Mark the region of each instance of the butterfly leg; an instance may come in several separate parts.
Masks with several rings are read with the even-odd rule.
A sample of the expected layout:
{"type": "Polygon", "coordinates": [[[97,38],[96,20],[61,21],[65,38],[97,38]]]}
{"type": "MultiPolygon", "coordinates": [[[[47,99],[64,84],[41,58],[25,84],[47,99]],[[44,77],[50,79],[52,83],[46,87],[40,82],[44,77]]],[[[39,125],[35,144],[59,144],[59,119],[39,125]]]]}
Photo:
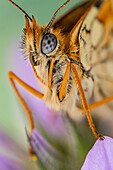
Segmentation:
{"type": "Polygon", "coordinates": [[[100,101],[93,103],[89,105],[89,110],[91,110],[101,106],[113,100],[113,95],[111,96],[106,98],[100,101]]]}
{"type": "Polygon", "coordinates": [[[32,117],[32,113],[30,109],[28,107],[26,103],[20,94],[16,86],[14,81],[18,82],[21,86],[32,94],[41,99],[43,98],[44,94],[41,93],[30,86],[23,81],[18,77],[11,71],[9,71],[8,74],[8,76],[12,86],[16,93],[19,99],[27,114],[29,119],[31,131],[31,133],[34,127],[33,119],[32,117]]]}
{"type": "Polygon", "coordinates": [[[52,74],[54,61],[54,56],[51,60],[51,62],[49,72],[49,80],[48,85],[49,83],[49,88],[53,87],[52,86],[52,74]]]}
{"type": "Polygon", "coordinates": [[[66,70],[62,81],[59,93],[59,99],[62,101],[66,94],[67,85],[68,77],[69,79],[70,66],[70,62],[68,62],[66,70]]]}
{"type": "Polygon", "coordinates": [[[73,73],[78,86],[81,97],[84,110],[86,113],[87,118],[89,123],[90,128],[91,128],[94,135],[98,138],[103,140],[104,138],[100,133],[99,135],[95,127],[92,119],[89,111],[89,106],[86,99],[83,88],[82,87],[78,73],[74,64],[72,62],[71,65],[72,71],[73,73]]]}

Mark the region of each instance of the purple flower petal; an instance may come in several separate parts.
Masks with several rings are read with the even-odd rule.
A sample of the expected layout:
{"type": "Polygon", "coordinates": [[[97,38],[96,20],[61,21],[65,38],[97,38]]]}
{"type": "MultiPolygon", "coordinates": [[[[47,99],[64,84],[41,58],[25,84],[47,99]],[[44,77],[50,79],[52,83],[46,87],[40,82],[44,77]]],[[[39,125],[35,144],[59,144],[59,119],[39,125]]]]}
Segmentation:
{"type": "Polygon", "coordinates": [[[14,139],[13,139],[4,131],[0,129],[0,153],[3,149],[4,153],[6,150],[7,155],[9,152],[15,155],[15,152],[18,153],[18,157],[21,158],[21,156],[25,157],[25,158],[29,157],[27,155],[27,151],[23,148],[22,147],[22,146],[17,143],[15,139],[15,142],[14,139]]]}
{"type": "Polygon", "coordinates": [[[102,141],[98,139],[93,147],[89,152],[83,165],[81,169],[82,170],[113,170],[113,139],[109,137],[107,137],[106,135],[105,140],[102,141]]]}
{"type": "Polygon", "coordinates": [[[6,132],[0,130],[0,170],[26,170],[30,169],[29,170],[34,168],[34,166],[36,166],[28,154],[27,148],[22,147],[19,143],[10,137],[9,136],[9,135],[5,133],[6,132]]]}
{"type": "Polygon", "coordinates": [[[19,163],[16,162],[7,157],[0,154],[0,169],[3,170],[27,170],[24,166],[19,163]]]}
{"type": "Polygon", "coordinates": [[[38,158],[46,167],[47,169],[47,166],[49,170],[50,169],[55,166],[59,166],[59,164],[61,164],[59,161],[60,158],[61,160],[63,155],[51,145],[49,145],[51,144],[47,142],[46,139],[45,140],[43,136],[41,136],[41,134],[35,129],[34,128],[31,138],[29,138],[29,134],[27,132],[28,131],[26,131],[28,138],[28,139],[30,143],[30,144],[35,152],[38,158]]]}
{"type": "MultiPolygon", "coordinates": [[[[42,165],[48,169],[56,170],[57,169],[73,170],[73,168],[74,166],[76,170],[77,164],[76,166],[77,159],[76,161],[76,156],[78,156],[76,150],[71,150],[72,146],[73,148],[73,143],[72,139],[66,146],[63,142],[61,145],[60,141],[53,140],[55,141],[53,142],[50,141],[52,140],[49,140],[41,135],[36,129],[34,129],[31,136],[30,137],[26,130],[27,135],[28,139],[28,140],[31,146],[33,152],[35,152],[38,161],[39,159],[42,165]],[[70,147],[68,146],[71,145],[70,147]]],[[[75,148],[76,148],[75,144],[74,147],[75,148]]]]}

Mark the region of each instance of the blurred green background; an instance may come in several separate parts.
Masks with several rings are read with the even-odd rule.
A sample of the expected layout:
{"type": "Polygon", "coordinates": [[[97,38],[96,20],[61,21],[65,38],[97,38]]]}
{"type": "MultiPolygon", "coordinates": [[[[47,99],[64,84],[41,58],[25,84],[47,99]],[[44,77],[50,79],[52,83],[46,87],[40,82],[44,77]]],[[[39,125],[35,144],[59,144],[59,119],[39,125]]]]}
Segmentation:
{"type": "MultiPolygon", "coordinates": [[[[24,130],[25,126],[21,112],[21,111],[18,106],[18,102],[17,101],[13,90],[9,82],[7,74],[8,71],[11,70],[16,73],[16,67],[17,61],[15,64],[16,58],[16,49],[21,50],[19,49],[20,43],[20,38],[22,34],[22,30],[24,27],[25,21],[23,13],[6,0],[0,0],[0,129],[5,129],[9,134],[13,134],[17,139],[19,139],[21,135],[25,133],[24,130]],[[15,55],[15,58],[11,57],[15,55]]],[[[16,3],[24,9],[30,16],[34,15],[38,23],[42,25],[49,22],[51,18],[54,13],[65,1],[66,0],[15,0],[15,4],[16,3]]],[[[73,0],[59,13],[61,14],[68,9],[69,9],[74,5],[80,1],[81,0],[73,0]]],[[[21,67],[20,65],[20,69],[21,71],[21,67]]]]}

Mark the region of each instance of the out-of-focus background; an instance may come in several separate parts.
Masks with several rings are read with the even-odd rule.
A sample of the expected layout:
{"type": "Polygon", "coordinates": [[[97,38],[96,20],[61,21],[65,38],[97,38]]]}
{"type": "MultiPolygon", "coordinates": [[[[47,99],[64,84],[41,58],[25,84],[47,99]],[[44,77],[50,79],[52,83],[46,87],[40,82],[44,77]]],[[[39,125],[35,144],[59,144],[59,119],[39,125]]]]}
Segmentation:
{"type": "MultiPolygon", "coordinates": [[[[19,139],[22,134],[22,131],[24,134],[24,130],[25,125],[23,119],[22,111],[23,111],[21,107],[20,107],[15,94],[9,82],[7,73],[10,69],[11,70],[17,74],[23,76],[24,80],[25,81],[26,81],[24,77],[26,73],[21,68],[21,63],[24,62],[24,57],[21,55],[20,57],[20,44],[22,32],[23,27],[24,29],[25,21],[24,14],[15,7],[7,0],[1,0],[0,3],[0,129],[5,129],[10,134],[14,136],[15,136],[15,138],[19,139]]],[[[24,9],[30,16],[34,15],[38,23],[42,25],[49,22],[51,18],[54,13],[65,1],[66,0],[47,0],[49,1],[41,0],[14,0],[15,4],[16,3],[24,9]]],[[[59,13],[61,14],[65,11],[69,9],[79,2],[81,0],[73,0],[59,13]]],[[[27,69],[27,65],[26,63],[26,67],[27,69]]]]}

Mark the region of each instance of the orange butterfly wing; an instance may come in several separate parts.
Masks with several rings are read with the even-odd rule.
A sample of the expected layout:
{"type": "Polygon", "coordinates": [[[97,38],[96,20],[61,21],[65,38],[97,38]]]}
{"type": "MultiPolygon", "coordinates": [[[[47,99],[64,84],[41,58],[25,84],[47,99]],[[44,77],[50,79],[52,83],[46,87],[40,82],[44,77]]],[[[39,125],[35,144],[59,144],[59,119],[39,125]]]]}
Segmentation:
{"type": "Polygon", "coordinates": [[[68,12],[67,12],[61,16],[61,17],[57,19],[53,25],[53,28],[59,28],[61,29],[63,33],[69,33],[75,25],[84,14],[87,10],[89,8],[92,6],[93,6],[93,4],[98,0],[90,0],[85,2],[84,2],[80,4],[77,6],[77,5],[72,9],[68,12]]]}

